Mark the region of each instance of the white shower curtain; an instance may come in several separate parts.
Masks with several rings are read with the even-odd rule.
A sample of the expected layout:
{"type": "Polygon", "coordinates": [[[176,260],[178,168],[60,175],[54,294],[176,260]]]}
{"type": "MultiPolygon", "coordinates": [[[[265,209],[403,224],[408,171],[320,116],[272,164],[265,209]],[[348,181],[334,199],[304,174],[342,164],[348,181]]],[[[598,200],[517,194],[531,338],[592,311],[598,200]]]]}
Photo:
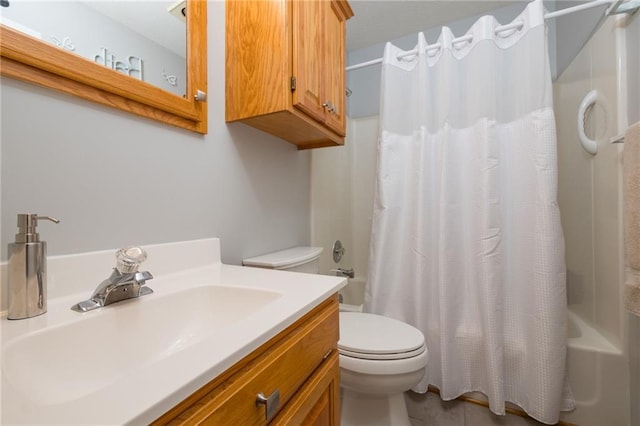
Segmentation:
{"type": "Polygon", "coordinates": [[[453,399],[468,391],[482,391],[488,398],[492,412],[505,414],[505,401],[512,401],[541,422],[556,423],[561,410],[572,409],[573,401],[565,384],[566,316],[564,245],[556,196],[557,188],[556,140],[543,4],[538,0],[530,4],[513,23],[522,22],[522,28],[495,33],[499,23],[492,17],[483,17],[467,32],[473,39],[452,45],[453,33],[445,27],[438,41],[441,47],[430,51],[422,34],[418,35],[418,54],[398,59],[403,51],[390,44],[386,45],[382,71],[380,134],[378,149],[378,164],[365,310],[406,321],[424,332],[430,356],[426,376],[414,391],[425,392],[429,383],[439,387],[443,400],[453,399]]]}

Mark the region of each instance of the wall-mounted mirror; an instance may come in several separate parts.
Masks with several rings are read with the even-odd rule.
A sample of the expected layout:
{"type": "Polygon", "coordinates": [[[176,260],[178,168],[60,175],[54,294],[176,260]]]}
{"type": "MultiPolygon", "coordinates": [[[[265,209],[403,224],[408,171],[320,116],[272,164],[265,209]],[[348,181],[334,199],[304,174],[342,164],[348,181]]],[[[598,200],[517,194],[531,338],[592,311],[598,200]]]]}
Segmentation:
{"type": "Polygon", "coordinates": [[[42,1],[23,2],[10,0],[2,3],[0,19],[0,74],[47,87],[136,114],[201,133],[207,133],[206,106],[206,0],[166,0],[105,2],[77,1],[62,2],[42,1]]]}

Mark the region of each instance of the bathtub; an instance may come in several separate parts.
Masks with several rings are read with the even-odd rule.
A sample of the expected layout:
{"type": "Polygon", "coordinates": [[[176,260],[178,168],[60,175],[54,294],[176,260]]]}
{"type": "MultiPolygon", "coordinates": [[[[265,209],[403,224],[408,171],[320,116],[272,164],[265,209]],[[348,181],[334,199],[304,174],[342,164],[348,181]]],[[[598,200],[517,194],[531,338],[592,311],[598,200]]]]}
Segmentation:
{"type": "Polygon", "coordinates": [[[340,292],[344,304],[356,306],[362,306],[364,302],[364,295],[366,282],[366,278],[357,276],[356,277],[348,279],[348,283],[340,292]]]}
{"type": "Polygon", "coordinates": [[[624,426],[630,424],[629,413],[629,387],[628,358],[623,350],[610,342],[606,337],[575,313],[569,310],[568,315],[567,338],[567,365],[569,382],[576,402],[576,410],[561,415],[561,420],[577,424],[581,426],[624,426]]]}

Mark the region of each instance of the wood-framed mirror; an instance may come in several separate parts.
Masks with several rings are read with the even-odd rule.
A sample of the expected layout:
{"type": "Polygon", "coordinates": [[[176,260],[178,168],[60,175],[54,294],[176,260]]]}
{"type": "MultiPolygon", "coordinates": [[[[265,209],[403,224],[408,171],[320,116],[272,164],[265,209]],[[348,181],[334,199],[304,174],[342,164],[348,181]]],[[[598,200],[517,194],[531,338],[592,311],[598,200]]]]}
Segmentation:
{"type": "Polygon", "coordinates": [[[0,25],[0,74],[6,76],[56,90],[94,102],[203,134],[207,134],[207,0],[186,0],[186,92],[183,97],[169,92],[149,83],[121,73],[93,61],[5,25],[0,25]]]}

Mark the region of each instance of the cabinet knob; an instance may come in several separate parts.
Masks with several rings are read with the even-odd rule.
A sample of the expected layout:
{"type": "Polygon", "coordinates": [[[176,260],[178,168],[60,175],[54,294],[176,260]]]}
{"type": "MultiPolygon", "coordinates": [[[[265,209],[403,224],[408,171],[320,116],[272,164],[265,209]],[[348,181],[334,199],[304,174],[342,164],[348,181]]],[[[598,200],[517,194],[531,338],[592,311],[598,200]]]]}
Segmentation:
{"type": "Polygon", "coordinates": [[[278,409],[280,398],[279,390],[277,388],[272,394],[267,397],[261,391],[256,397],[256,402],[255,402],[257,406],[261,405],[265,405],[265,419],[268,423],[276,413],[278,409]]]}
{"type": "Polygon", "coordinates": [[[194,94],[194,99],[199,102],[206,102],[207,98],[207,94],[203,91],[199,90],[197,90],[195,96],[194,94]]]}

